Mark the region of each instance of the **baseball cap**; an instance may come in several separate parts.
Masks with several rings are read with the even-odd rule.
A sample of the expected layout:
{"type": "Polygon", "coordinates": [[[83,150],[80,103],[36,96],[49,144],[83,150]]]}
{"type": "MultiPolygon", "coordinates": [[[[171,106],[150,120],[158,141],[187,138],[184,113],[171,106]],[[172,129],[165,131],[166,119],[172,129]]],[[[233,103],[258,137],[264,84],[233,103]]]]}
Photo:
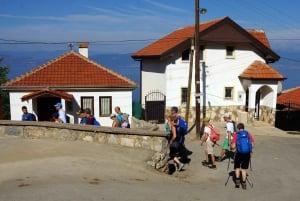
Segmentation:
{"type": "Polygon", "coordinates": [[[210,120],[210,118],[209,117],[205,117],[203,120],[203,122],[209,122],[210,120]]]}
{"type": "Polygon", "coordinates": [[[228,113],[226,113],[222,116],[228,118],[230,117],[230,114],[228,113]]]}
{"type": "Polygon", "coordinates": [[[62,103],[59,102],[57,103],[53,106],[58,107],[62,108],[62,103]]]}

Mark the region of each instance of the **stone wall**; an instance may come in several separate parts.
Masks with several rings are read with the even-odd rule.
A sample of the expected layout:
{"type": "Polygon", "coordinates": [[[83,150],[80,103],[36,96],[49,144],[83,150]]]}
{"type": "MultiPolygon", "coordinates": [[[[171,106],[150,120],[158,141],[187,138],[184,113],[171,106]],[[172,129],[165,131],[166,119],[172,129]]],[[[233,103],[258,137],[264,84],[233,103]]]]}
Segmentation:
{"type": "Polygon", "coordinates": [[[167,142],[166,138],[167,134],[166,132],[158,131],[152,131],[140,129],[133,129],[115,128],[100,126],[85,125],[65,124],[61,124],[49,122],[34,122],[12,121],[0,120],[0,136],[16,136],[35,139],[36,138],[51,138],[59,140],[70,141],[80,140],[89,142],[111,144],[130,147],[147,149],[155,151],[164,153],[167,149],[167,142]]]}
{"type": "MultiPolygon", "coordinates": [[[[255,112],[254,109],[249,109],[249,111],[245,113],[245,107],[243,106],[236,106],[220,107],[216,106],[214,107],[209,107],[203,108],[202,106],[200,110],[201,114],[201,120],[203,117],[203,110],[205,110],[205,113],[206,117],[210,117],[212,121],[216,122],[220,122],[224,120],[223,119],[222,117],[224,113],[230,113],[231,115],[231,119],[237,122],[252,124],[256,121],[260,121],[268,124],[272,126],[275,126],[275,110],[269,107],[263,106],[260,107],[260,116],[258,120],[254,117],[255,112]]],[[[195,108],[191,108],[189,112],[189,123],[193,123],[195,120],[195,108]]],[[[185,117],[186,109],[185,107],[179,107],[179,114],[183,117],[185,117]]],[[[169,106],[166,110],[166,114],[170,113],[170,108],[169,106]]]]}

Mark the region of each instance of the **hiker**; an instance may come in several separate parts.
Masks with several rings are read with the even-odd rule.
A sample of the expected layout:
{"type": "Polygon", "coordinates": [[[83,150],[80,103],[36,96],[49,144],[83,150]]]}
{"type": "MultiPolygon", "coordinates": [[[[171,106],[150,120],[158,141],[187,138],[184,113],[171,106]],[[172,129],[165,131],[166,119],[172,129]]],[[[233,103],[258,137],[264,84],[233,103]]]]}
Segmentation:
{"type": "Polygon", "coordinates": [[[178,117],[170,115],[168,118],[169,120],[169,127],[172,135],[169,143],[170,152],[169,153],[170,158],[173,159],[176,171],[181,171],[184,166],[184,164],[179,160],[178,155],[180,151],[180,146],[181,146],[179,142],[180,141],[180,137],[178,133],[177,132],[176,127],[178,123],[178,117]]]}
{"type": "Polygon", "coordinates": [[[234,161],[235,179],[235,188],[239,188],[240,184],[242,185],[242,189],[246,189],[247,169],[248,169],[251,158],[252,148],[253,150],[254,144],[254,139],[252,135],[247,131],[245,129],[244,124],[240,123],[237,126],[238,133],[233,136],[231,147],[236,148],[236,152],[234,161]],[[242,175],[242,183],[240,180],[240,172],[242,175]]]}
{"type": "Polygon", "coordinates": [[[22,121],[36,121],[36,118],[34,114],[32,113],[28,113],[27,107],[26,106],[22,106],[22,113],[23,111],[22,117],[22,121]]]}
{"type": "Polygon", "coordinates": [[[62,103],[59,102],[54,105],[54,106],[58,113],[58,117],[57,121],[60,123],[67,123],[66,117],[66,113],[65,112],[62,108],[62,106],[63,108],[62,103]]]}
{"type": "Polygon", "coordinates": [[[86,124],[87,120],[85,110],[81,109],[77,112],[77,116],[78,115],[80,119],[80,123],[78,124],[86,124]]]}
{"type": "Polygon", "coordinates": [[[177,126],[177,130],[179,127],[181,131],[180,132],[181,136],[180,140],[181,148],[182,149],[181,152],[183,158],[187,158],[187,155],[191,155],[192,153],[192,151],[188,150],[185,145],[185,135],[187,135],[188,129],[187,121],[186,123],[183,118],[178,114],[178,107],[174,106],[172,107],[171,108],[170,115],[178,118],[177,126]]]}
{"type": "Polygon", "coordinates": [[[212,139],[211,138],[213,125],[211,124],[210,123],[210,118],[207,117],[203,119],[203,124],[205,125],[204,129],[204,133],[202,137],[201,144],[202,147],[203,145],[203,143],[206,142],[205,158],[202,162],[203,165],[213,169],[216,169],[215,159],[214,148],[215,144],[216,146],[216,141],[212,141],[212,139]],[[211,159],[210,161],[209,159],[209,155],[211,159]],[[210,163],[211,160],[211,165],[210,163]]]}
{"type": "Polygon", "coordinates": [[[92,114],[92,112],[90,108],[86,108],[84,111],[85,113],[86,123],[84,124],[89,125],[93,125],[100,126],[100,124],[95,118],[92,114]]]}
{"type": "Polygon", "coordinates": [[[217,161],[220,162],[221,162],[227,157],[224,155],[228,155],[230,150],[230,146],[232,138],[232,136],[234,132],[234,125],[231,119],[231,117],[229,113],[225,113],[223,116],[224,121],[226,122],[225,131],[225,137],[222,145],[222,149],[217,161]]]}
{"type": "Polygon", "coordinates": [[[123,113],[122,114],[121,110],[119,106],[116,106],[114,110],[115,110],[115,114],[113,114],[109,117],[113,120],[112,127],[129,128],[130,128],[129,118],[129,114],[123,113]]]}
{"type": "Polygon", "coordinates": [[[121,127],[122,118],[122,114],[121,110],[119,106],[117,106],[113,109],[115,110],[115,114],[113,115],[111,115],[111,119],[113,120],[112,127],[121,127]]]}

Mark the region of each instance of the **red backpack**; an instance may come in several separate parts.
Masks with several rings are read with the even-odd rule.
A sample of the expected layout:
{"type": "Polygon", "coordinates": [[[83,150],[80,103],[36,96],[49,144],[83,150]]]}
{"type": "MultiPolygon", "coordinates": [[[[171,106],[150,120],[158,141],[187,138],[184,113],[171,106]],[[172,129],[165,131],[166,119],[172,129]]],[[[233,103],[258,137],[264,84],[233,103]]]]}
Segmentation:
{"type": "Polygon", "coordinates": [[[209,127],[211,130],[211,132],[209,136],[210,136],[210,140],[213,142],[215,142],[219,141],[220,137],[220,131],[216,128],[212,126],[209,126],[209,127]]]}

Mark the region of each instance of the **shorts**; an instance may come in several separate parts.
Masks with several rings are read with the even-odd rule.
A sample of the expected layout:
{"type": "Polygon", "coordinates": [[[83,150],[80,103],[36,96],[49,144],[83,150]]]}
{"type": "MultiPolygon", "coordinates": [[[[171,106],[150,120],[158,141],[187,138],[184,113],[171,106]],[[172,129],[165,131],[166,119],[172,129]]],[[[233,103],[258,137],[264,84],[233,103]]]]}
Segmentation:
{"type": "Polygon", "coordinates": [[[225,138],[223,143],[222,148],[224,150],[229,150],[228,139],[229,138],[225,138]]]}
{"type": "Polygon", "coordinates": [[[236,153],[234,163],[234,169],[240,168],[243,169],[248,169],[249,167],[250,157],[251,157],[250,153],[242,154],[244,153],[236,153]]]}
{"type": "Polygon", "coordinates": [[[214,149],[215,143],[210,140],[207,140],[206,143],[207,147],[206,148],[207,153],[210,154],[214,154],[214,149]]]}

